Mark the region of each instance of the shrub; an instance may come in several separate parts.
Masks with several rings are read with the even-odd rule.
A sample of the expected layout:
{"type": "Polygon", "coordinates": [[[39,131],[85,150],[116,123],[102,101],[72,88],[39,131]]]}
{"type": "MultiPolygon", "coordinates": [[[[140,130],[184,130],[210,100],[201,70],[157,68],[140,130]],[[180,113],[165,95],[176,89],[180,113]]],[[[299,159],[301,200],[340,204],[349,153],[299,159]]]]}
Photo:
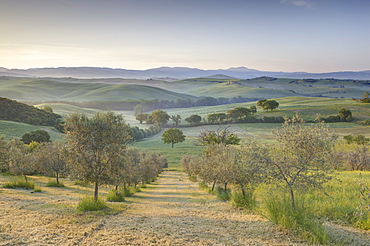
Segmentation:
{"type": "Polygon", "coordinates": [[[108,193],[107,198],[107,200],[111,202],[120,202],[125,201],[124,196],[124,192],[117,190],[112,190],[108,193]]]}
{"type": "Polygon", "coordinates": [[[231,204],[236,207],[244,208],[251,211],[255,209],[257,204],[255,199],[253,196],[253,192],[251,191],[245,193],[247,194],[244,195],[240,192],[238,191],[234,191],[236,192],[232,192],[231,199],[231,204]]]}
{"type": "Polygon", "coordinates": [[[290,199],[286,196],[270,196],[264,200],[264,206],[266,213],[267,218],[273,222],[287,229],[289,229],[296,233],[305,239],[309,242],[313,244],[325,244],[327,241],[327,234],[324,227],[315,218],[313,214],[307,206],[302,202],[297,201],[296,205],[293,209],[290,199]]]}
{"type": "Polygon", "coordinates": [[[133,195],[133,194],[137,192],[141,192],[140,188],[139,187],[129,186],[125,188],[124,187],[123,193],[125,197],[129,197],[133,195]]]}
{"type": "Polygon", "coordinates": [[[64,184],[59,182],[58,184],[56,181],[49,181],[46,185],[46,187],[65,187],[65,185],[64,184]]]}
{"type": "Polygon", "coordinates": [[[26,182],[22,180],[18,180],[20,181],[12,181],[8,182],[3,185],[4,188],[19,188],[30,189],[34,189],[35,185],[34,182],[26,182]]]}
{"type": "Polygon", "coordinates": [[[107,206],[106,203],[101,199],[96,200],[95,201],[93,197],[88,196],[80,200],[79,204],[78,202],[77,210],[80,211],[94,211],[101,210],[108,207],[107,206]]]}

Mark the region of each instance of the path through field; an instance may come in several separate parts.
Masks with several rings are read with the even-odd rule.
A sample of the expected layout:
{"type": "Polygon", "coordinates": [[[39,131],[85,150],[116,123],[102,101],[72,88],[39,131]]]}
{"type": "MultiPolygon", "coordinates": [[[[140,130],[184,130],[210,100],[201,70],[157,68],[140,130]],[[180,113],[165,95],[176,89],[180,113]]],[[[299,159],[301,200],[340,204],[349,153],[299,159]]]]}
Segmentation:
{"type": "MultiPolygon", "coordinates": [[[[104,245],[242,245],[306,245],[306,243],[281,230],[261,216],[248,214],[243,211],[234,208],[227,202],[221,202],[211,195],[199,189],[197,183],[190,182],[184,173],[167,171],[160,175],[155,184],[151,184],[141,192],[129,198],[123,203],[110,203],[109,207],[115,207],[111,214],[88,213],[82,213],[76,212],[77,201],[86,194],[91,194],[92,190],[88,187],[78,187],[71,181],[65,179],[66,188],[56,188],[42,187],[42,193],[33,193],[29,190],[0,188],[0,245],[104,245]]],[[[327,224],[329,230],[336,236],[343,238],[347,245],[369,245],[370,235],[350,228],[327,224]]],[[[48,178],[42,177],[32,177],[38,184],[45,184],[48,178]]],[[[0,175],[0,184],[9,179],[0,175]]],[[[110,188],[102,188],[101,192],[106,194],[110,188]]]]}
{"type": "Polygon", "coordinates": [[[259,216],[246,214],[242,211],[232,208],[229,203],[221,202],[217,200],[212,196],[200,191],[196,183],[190,182],[183,173],[175,172],[165,172],[151,188],[139,193],[139,197],[131,199],[133,202],[128,209],[119,215],[103,221],[97,230],[82,241],[81,245],[102,245],[106,244],[119,245],[297,245],[301,244],[279,230],[273,225],[259,216]]]}

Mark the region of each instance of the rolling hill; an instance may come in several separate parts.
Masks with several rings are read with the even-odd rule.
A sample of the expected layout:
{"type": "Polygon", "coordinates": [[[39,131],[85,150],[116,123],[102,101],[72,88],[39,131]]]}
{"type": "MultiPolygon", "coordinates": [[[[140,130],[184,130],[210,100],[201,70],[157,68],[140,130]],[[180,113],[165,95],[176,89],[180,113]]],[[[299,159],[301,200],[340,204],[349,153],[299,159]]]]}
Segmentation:
{"type": "Polygon", "coordinates": [[[161,88],[163,83],[152,83],[154,86],[150,86],[152,81],[147,81],[147,85],[143,85],[143,81],[139,80],[137,84],[131,82],[121,81],[117,82],[116,80],[108,81],[106,78],[101,81],[91,80],[68,79],[68,82],[58,79],[48,78],[27,78],[5,77],[0,77],[0,96],[7,97],[17,100],[26,101],[48,101],[52,100],[75,101],[79,102],[86,101],[108,101],[115,100],[138,99],[164,99],[168,100],[185,99],[196,99],[197,97],[187,94],[171,91],[161,88]]]}
{"type": "Polygon", "coordinates": [[[23,103],[18,102],[15,100],[0,97],[0,120],[6,120],[26,123],[35,125],[52,126],[56,125],[58,119],[62,117],[57,114],[50,112],[42,110],[33,106],[27,105],[23,103]]]}

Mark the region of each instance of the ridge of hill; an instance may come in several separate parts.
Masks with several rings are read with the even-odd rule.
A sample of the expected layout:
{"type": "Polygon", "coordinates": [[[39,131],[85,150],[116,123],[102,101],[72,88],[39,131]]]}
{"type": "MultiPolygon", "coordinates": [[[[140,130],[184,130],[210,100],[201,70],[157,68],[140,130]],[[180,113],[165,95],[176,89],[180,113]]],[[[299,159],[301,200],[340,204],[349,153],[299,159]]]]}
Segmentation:
{"type": "Polygon", "coordinates": [[[63,77],[86,78],[135,78],[139,79],[160,78],[175,78],[179,79],[212,76],[220,74],[241,79],[247,79],[262,76],[270,76],[282,78],[295,78],[299,79],[306,78],[312,78],[317,79],[324,78],[347,79],[356,79],[363,80],[370,79],[370,70],[360,71],[343,71],[324,73],[317,73],[295,72],[290,73],[286,72],[281,72],[263,71],[242,67],[223,69],[205,70],[196,68],[180,67],[162,67],[143,70],[133,70],[118,68],[96,67],[62,67],[19,69],[9,69],[0,67],[0,76],[16,76],[39,77],[63,77]]]}
{"type": "Polygon", "coordinates": [[[6,98],[0,97],[0,120],[13,121],[17,122],[21,122],[29,124],[36,125],[52,126],[56,125],[57,121],[61,116],[57,114],[45,111],[35,107],[6,98]]]}

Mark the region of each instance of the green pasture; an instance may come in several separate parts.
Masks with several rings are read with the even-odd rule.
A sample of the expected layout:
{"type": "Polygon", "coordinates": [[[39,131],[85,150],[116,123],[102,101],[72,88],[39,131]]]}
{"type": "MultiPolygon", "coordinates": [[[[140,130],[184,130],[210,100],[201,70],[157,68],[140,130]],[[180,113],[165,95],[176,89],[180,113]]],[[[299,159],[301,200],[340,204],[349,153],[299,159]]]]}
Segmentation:
{"type": "Polygon", "coordinates": [[[283,97],[292,96],[296,95],[292,92],[283,90],[267,88],[256,88],[243,85],[239,84],[233,84],[221,83],[223,84],[217,83],[219,84],[214,84],[204,88],[195,90],[188,93],[197,96],[206,96],[218,98],[216,97],[235,97],[240,96],[252,98],[270,98],[283,97]]]}
{"type": "Polygon", "coordinates": [[[49,103],[43,103],[35,105],[33,106],[40,108],[47,106],[50,106],[53,110],[53,112],[62,116],[63,117],[72,113],[83,113],[89,116],[91,116],[95,114],[98,110],[94,109],[87,108],[83,108],[72,105],[65,103],[51,103],[47,102],[49,103]]]}
{"type": "Polygon", "coordinates": [[[54,127],[44,126],[39,126],[31,125],[23,123],[7,121],[0,120],[0,135],[5,135],[6,140],[11,140],[15,138],[16,138],[20,139],[24,134],[33,131],[40,130],[44,130],[48,132],[51,138],[51,140],[60,139],[64,136],[60,132],[56,131],[54,127]]]}
{"type": "Polygon", "coordinates": [[[344,108],[351,110],[353,116],[355,121],[359,120],[363,120],[370,119],[370,104],[361,103],[357,101],[350,99],[343,99],[307,97],[286,97],[284,98],[274,98],[274,100],[278,101],[280,105],[276,110],[267,112],[259,109],[258,114],[260,116],[293,116],[297,111],[302,115],[305,120],[311,120],[315,119],[318,114],[324,117],[327,117],[331,115],[337,115],[339,111],[344,108]]]}
{"type": "Polygon", "coordinates": [[[247,80],[238,80],[243,85],[259,88],[267,88],[285,91],[290,91],[301,96],[317,96],[319,95],[327,97],[338,98],[360,98],[364,90],[366,90],[367,85],[364,83],[355,82],[352,80],[335,80],[321,79],[314,82],[307,82],[307,80],[293,79],[287,79],[283,78],[275,79],[263,77],[247,80]]]}
{"type": "MultiPolygon", "coordinates": [[[[293,116],[297,111],[302,115],[305,120],[314,120],[318,114],[323,117],[327,117],[331,115],[337,115],[339,111],[344,108],[351,110],[353,116],[356,122],[370,119],[370,104],[361,103],[351,99],[343,99],[316,97],[282,97],[280,98],[273,98],[280,103],[278,108],[272,111],[266,111],[258,107],[258,111],[255,116],[258,118],[262,118],[265,116],[293,116]]],[[[257,104],[255,102],[249,102],[245,103],[240,103],[221,105],[186,108],[164,109],[171,115],[175,115],[179,114],[182,118],[181,125],[187,125],[184,119],[194,114],[200,115],[202,118],[206,118],[208,114],[226,112],[231,109],[238,107],[249,107],[257,104]]]]}

